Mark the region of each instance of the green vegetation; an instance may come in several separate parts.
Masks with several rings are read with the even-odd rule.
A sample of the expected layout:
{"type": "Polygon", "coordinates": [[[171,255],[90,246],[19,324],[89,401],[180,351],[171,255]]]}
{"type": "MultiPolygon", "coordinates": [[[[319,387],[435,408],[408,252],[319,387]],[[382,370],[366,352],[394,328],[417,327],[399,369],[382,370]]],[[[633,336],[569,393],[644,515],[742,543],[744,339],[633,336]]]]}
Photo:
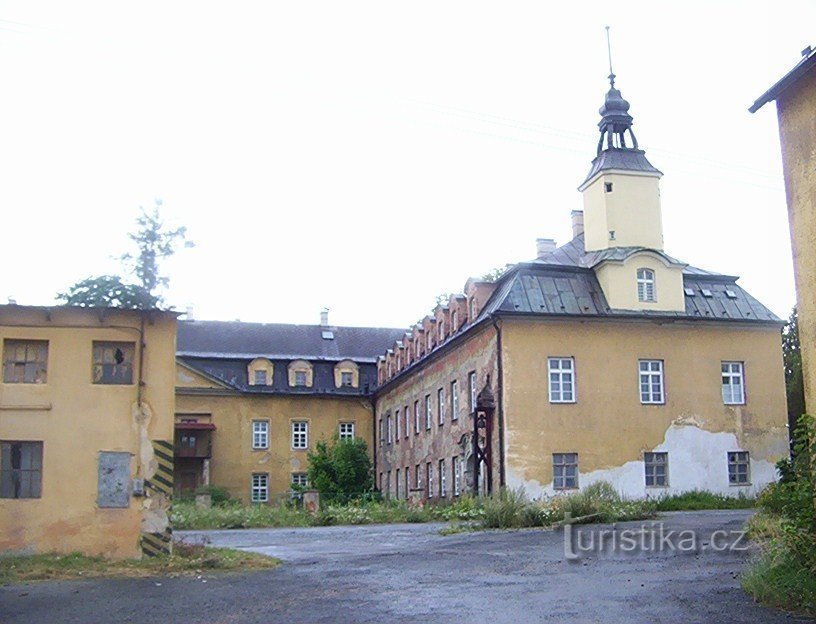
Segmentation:
{"type": "Polygon", "coordinates": [[[655,499],[656,511],[687,511],[729,509],[748,509],[756,506],[756,498],[741,493],[737,496],[733,497],[700,490],[695,490],[676,495],[662,497],[655,499]]]}
{"type": "Polygon", "coordinates": [[[343,503],[363,497],[373,488],[373,467],[368,452],[366,443],[361,437],[350,440],[338,440],[336,435],[330,444],[322,440],[317,443],[315,451],[308,454],[309,464],[309,482],[320,492],[322,503],[343,503]]]}
{"type": "Polygon", "coordinates": [[[816,458],[816,425],[812,417],[803,414],[794,435],[795,443],[793,461],[780,461],[777,466],[781,476],[780,482],[767,487],[759,497],[758,504],[761,510],[748,524],[749,535],[760,543],[761,554],[742,578],[743,587],[758,600],[769,605],[816,617],[816,486],[814,482],[814,462],[816,458]]]}
{"type": "Polygon", "coordinates": [[[204,545],[177,543],[171,556],[146,557],[140,560],[109,560],[102,557],[90,557],[75,553],[64,555],[53,554],[24,556],[0,556],[0,585],[51,579],[58,580],[101,577],[142,577],[166,575],[175,576],[189,574],[199,575],[205,572],[249,570],[273,568],[279,564],[278,560],[258,554],[229,549],[211,548],[204,545]]]}

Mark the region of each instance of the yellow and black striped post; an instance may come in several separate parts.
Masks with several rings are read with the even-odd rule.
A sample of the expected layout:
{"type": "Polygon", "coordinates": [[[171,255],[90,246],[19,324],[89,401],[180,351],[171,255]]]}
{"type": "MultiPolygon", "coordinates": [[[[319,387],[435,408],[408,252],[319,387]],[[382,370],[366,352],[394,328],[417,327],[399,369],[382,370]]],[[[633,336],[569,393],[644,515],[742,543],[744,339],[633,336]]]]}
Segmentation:
{"type": "MultiPolygon", "coordinates": [[[[152,444],[157,464],[156,474],[145,482],[145,488],[149,496],[166,497],[166,501],[171,501],[173,492],[173,443],[163,440],[153,440],[152,444]]],[[[172,541],[172,526],[168,525],[164,531],[159,533],[142,533],[141,546],[143,554],[150,556],[155,556],[161,554],[170,554],[172,541]]],[[[167,512],[169,516],[171,510],[168,504],[167,512]]]]}

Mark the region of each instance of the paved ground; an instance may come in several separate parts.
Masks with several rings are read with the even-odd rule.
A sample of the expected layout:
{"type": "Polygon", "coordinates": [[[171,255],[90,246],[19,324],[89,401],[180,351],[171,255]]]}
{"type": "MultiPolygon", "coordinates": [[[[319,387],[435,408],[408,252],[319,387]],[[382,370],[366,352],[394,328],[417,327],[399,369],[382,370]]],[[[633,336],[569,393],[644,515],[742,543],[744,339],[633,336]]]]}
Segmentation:
{"type": "MultiPolygon", "coordinates": [[[[602,527],[586,528],[570,542],[579,558],[573,561],[566,559],[563,532],[532,530],[505,532],[498,531],[439,536],[440,525],[397,525],[200,532],[185,532],[180,536],[189,542],[207,536],[211,543],[275,555],[287,562],[273,571],[192,578],[50,582],[0,588],[0,624],[25,623],[163,622],[244,624],[253,623],[437,622],[468,621],[475,623],[578,622],[670,622],[789,623],[798,620],[754,604],[740,588],[737,575],[750,555],[749,551],[713,552],[710,537],[715,530],[738,531],[749,513],[742,511],[667,513],[661,551],[659,529],[648,523],[618,525],[617,541],[623,546],[621,529],[632,529],[631,538],[646,548],[635,552],[611,552],[611,532],[606,533],[604,552],[588,552],[590,535],[597,551],[602,527]],[[679,552],[691,548],[690,533],[678,534],[681,530],[694,530],[699,538],[694,552],[679,552]]],[[[727,543],[725,533],[713,542],[718,548],[727,543]]]]}

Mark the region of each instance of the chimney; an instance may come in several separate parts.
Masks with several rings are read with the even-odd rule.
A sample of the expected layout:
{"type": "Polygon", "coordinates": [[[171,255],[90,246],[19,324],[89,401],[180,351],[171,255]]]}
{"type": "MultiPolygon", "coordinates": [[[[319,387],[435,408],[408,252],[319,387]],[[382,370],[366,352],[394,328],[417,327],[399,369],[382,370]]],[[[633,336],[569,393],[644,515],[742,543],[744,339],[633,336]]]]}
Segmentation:
{"type": "Polygon", "coordinates": [[[194,319],[194,309],[192,304],[188,304],[186,307],[185,315],[185,319],[188,321],[193,321],[194,319]]]}
{"type": "Polygon", "coordinates": [[[321,309],[320,316],[320,325],[326,327],[329,325],[328,320],[328,315],[329,309],[325,307],[321,309]]]}
{"type": "Polygon", "coordinates": [[[573,236],[575,238],[584,233],[584,215],[583,211],[579,210],[573,210],[571,213],[573,236]]]}
{"type": "Polygon", "coordinates": [[[536,241],[537,258],[541,259],[556,250],[556,243],[554,239],[544,238],[537,238],[536,241]]]}

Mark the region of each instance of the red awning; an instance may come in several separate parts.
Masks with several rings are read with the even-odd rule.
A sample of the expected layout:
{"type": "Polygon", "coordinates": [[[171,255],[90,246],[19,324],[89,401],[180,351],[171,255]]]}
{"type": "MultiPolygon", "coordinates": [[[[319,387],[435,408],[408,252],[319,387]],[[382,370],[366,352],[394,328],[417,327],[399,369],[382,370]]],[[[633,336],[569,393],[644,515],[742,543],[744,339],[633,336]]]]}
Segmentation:
{"type": "Polygon", "coordinates": [[[215,430],[216,426],[211,423],[187,423],[184,422],[180,423],[175,423],[175,429],[180,430],[215,430]]]}

